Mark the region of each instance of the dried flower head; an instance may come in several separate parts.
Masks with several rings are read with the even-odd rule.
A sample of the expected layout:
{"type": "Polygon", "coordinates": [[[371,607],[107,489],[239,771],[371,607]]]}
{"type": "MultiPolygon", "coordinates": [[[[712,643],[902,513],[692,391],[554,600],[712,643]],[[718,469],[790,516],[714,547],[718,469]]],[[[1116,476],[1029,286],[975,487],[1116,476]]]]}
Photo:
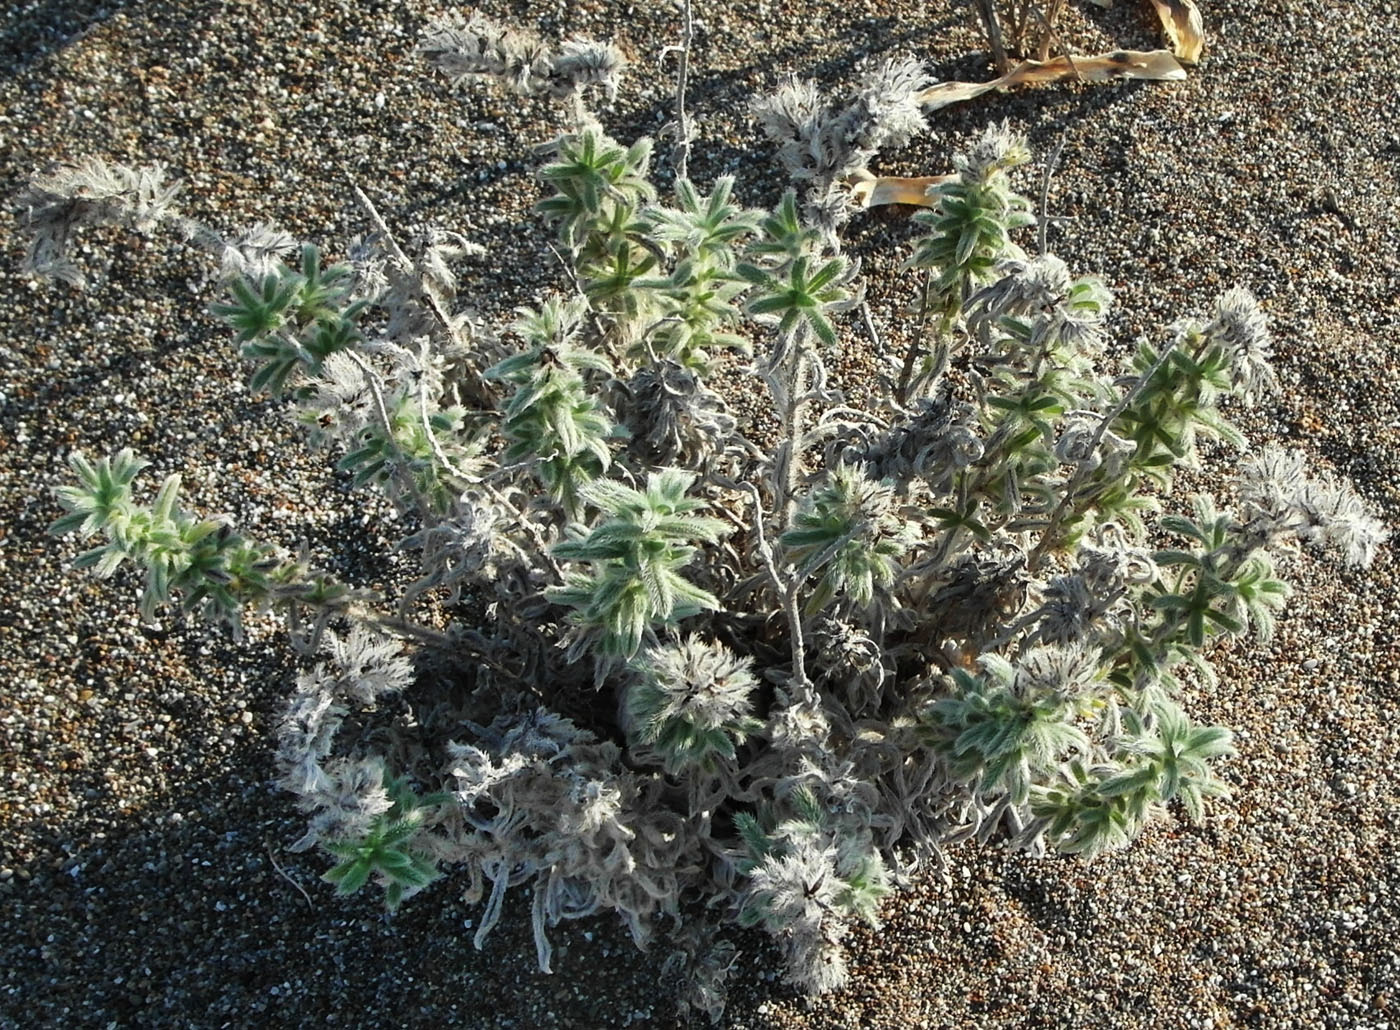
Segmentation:
{"type": "Polygon", "coordinates": [[[1116,478],[1134,449],[1132,443],[1102,427],[1104,415],[1093,411],[1077,410],[1066,413],[1062,429],[1054,448],[1056,459],[1062,463],[1086,466],[1086,472],[1098,469],[1101,465],[1105,465],[1104,477],[1116,478]]]}
{"type": "Polygon", "coordinates": [[[1147,585],[1157,579],[1160,572],[1150,553],[1142,548],[1129,547],[1125,544],[1104,539],[1108,534],[1099,532],[1103,547],[1082,546],[1075,558],[1079,574],[1084,580],[1091,594],[1104,599],[1120,595],[1127,585],[1147,585]]]}
{"type": "Polygon", "coordinates": [[[1015,668],[1014,690],[1022,697],[1033,697],[1040,694],[1049,695],[1064,701],[1071,701],[1086,692],[1093,684],[1098,676],[1100,667],[1100,652],[1096,645],[1080,642],[1033,646],[1018,658],[1015,668]]]}
{"type": "Polygon", "coordinates": [[[401,642],[356,623],[345,637],[327,630],[323,637],[323,650],[329,654],[330,666],[337,672],[336,689],[345,698],[362,705],[373,704],[381,695],[402,691],[412,684],[413,664],[401,654],[401,642]]]}
{"type": "Polygon", "coordinates": [[[175,217],[173,202],[181,186],[165,182],[165,167],[159,163],[135,168],[90,157],[34,176],[15,202],[30,241],[22,269],[30,274],[60,279],[82,289],[87,279],[68,256],[70,238],[75,229],[89,225],[121,225],[147,234],[165,219],[175,217]]]}
{"type": "Polygon", "coordinates": [[[863,457],[872,476],[905,483],[913,479],[922,479],[935,495],[941,495],[949,489],[958,470],[973,464],[983,456],[983,442],[977,432],[975,408],[970,404],[954,398],[947,381],[940,383],[932,395],[918,399],[913,417],[902,420],[880,435],[866,450],[863,457]]]}
{"type": "Polygon", "coordinates": [[[319,841],[352,840],[363,837],[369,830],[377,817],[389,811],[394,805],[385,787],[383,760],[378,758],[336,759],[324,767],[325,778],[314,792],[302,795],[298,801],[299,807],[316,812],[309,821],[307,833],[291,848],[295,851],[306,850],[319,841]]]}
{"type": "Polygon", "coordinates": [[[871,636],[848,621],[824,615],[818,620],[812,631],[813,660],[823,679],[833,687],[842,690],[850,711],[857,712],[876,709],[888,674],[882,658],[882,649],[871,636]]]}
{"type": "Polygon", "coordinates": [[[617,406],[618,418],[630,431],[634,447],[645,448],[647,455],[655,464],[699,468],[719,452],[735,431],[736,423],[722,397],[706,386],[696,371],[671,360],[663,360],[640,367],[626,385],[625,395],[617,406]]]}
{"type": "Polygon", "coordinates": [[[1012,259],[998,264],[999,279],[977,291],[969,300],[968,309],[971,313],[984,312],[992,317],[1019,315],[1051,309],[1060,304],[1070,291],[1074,281],[1064,261],[1052,254],[1044,254],[1022,260],[1012,259]]]}
{"type": "Polygon", "coordinates": [[[736,656],[721,644],[708,642],[692,635],[679,643],[647,649],[637,664],[638,679],[628,690],[624,704],[624,720],[631,738],[660,756],[669,773],[694,765],[708,766],[717,757],[734,758],[734,746],[762,726],[751,714],[757,684],[750,659],[736,656]]]}
{"type": "Polygon", "coordinates": [[[280,720],[277,732],[278,744],[276,758],[280,774],[279,781],[286,789],[300,796],[314,795],[330,789],[331,783],[319,764],[331,751],[335,736],[348,709],[325,689],[321,677],[313,673],[304,673],[298,676],[297,687],[280,720]]]}
{"type": "Polygon", "coordinates": [[[591,85],[601,86],[610,100],[616,98],[626,63],[618,49],[611,44],[588,40],[571,39],[561,42],[559,54],[554,58],[552,65],[553,92],[580,90],[591,85]]]}
{"type": "Polygon", "coordinates": [[[450,516],[404,539],[401,548],[420,548],[425,575],[407,588],[405,598],[406,603],[430,588],[444,587],[450,590],[450,599],[454,604],[460,599],[463,586],[473,582],[490,582],[499,580],[503,559],[513,551],[519,552],[507,534],[509,518],[498,503],[472,492],[468,492],[459,497],[450,516]]]}
{"type": "Polygon", "coordinates": [[[1218,299],[1212,319],[1200,330],[1207,340],[1223,349],[1230,362],[1230,373],[1238,395],[1249,403],[1278,391],[1277,378],[1271,366],[1272,342],[1267,320],[1255,298],[1247,289],[1237,287],[1228,291],[1218,299]]]}
{"type": "Polygon", "coordinates": [[[557,54],[533,33],[502,25],[475,11],[467,20],[455,13],[433,21],[418,51],[456,82],[468,79],[491,78],[517,94],[568,97],[591,85],[602,85],[610,98],[615,97],[625,62],[614,45],[585,40],[565,41],[557,54]]]}
{"type": "Polygon", "coordinates": [[[909,56],[887,58],[864,70],[857,82],[845,118],[853,123],[854,139],[867,161],[880,150],[902,146],[927,129],[927,122],[919,96],[932,80],[922,62],[909,56]]]}
{"type": "Polygon", "coordinates": [[[1307,479],[1306,456],[1302,451],[1285,449],[1276,445],[1266,445],[1258,452],[1245,458],[1235,483],[1247,518],[1261,517],[1276,524],[1281,529],[1286,528],[1293,517],[1298,485],[1307,479]]]}
{"type": "Polygon", "coordinates": [[[794,77],[781,86],[776,93],[751,100],[750,109],[762,130],[778,147],[778,157],[793,179],[810,179],[834,163],[822,149],[821,142],[823,126],[831,117],[816,80],[799,80],[794,77]]]}
{"type": "Polygon", "coordinates": [[[1052,577],[1043,592],[1044,596],[1041,619],[1038,631],[1038,638],[1049,643],[1069,643],[1083,640],[1092,633],[1095,624],[1104,611],[1099,599],[1091,591],[1084,577],[1080,573],[1052,577]]]}
{"type": "Polygon", "coordinates": [[[283,259],[300,249],[298,241],[288,233],[269,222],[261,222],[245,229],[229,240],[220,241],[220,274],[226,281],[242,277],[256,283],[277,272],[283,266],[283,259]]]}
{"type": "Polygon", "coordinates": [[[1024,337],[1023,344],[1036,352],[1052,346],[1062,347],[1077,355],[1093,356],[1102,350],[1105,319],[1113,296],[1097,276],[1073,278],[1064,262],[1053,255],[1045,254],[1033,258],[1004,260],[997,266],[1000,278],[973,293],[966,307],[970,324],[975,328],[995,329],[1009,318],[1024,337]]]}
{"type": "Polygon", "coordinates": [[[921,62],[910,58],[890,58],[864,70],[845,103],[828,102],[815,81],[791,79],[774,94],[752,100],[750,108],[764,133],[778,146],[778,157],[792,178],[813,183],[806,197],[808,214],[829,231],[849,218],[852,196],[845,179],[864,170],[880,149],[901,146],[927,128],[919,96],[930,80],[921,62]]]}
{"type": "Polygon", "coordinates": [[[834,908],[843,884],[836,871],[836,848],[816,838],[799,840],[785,856],[767,856],[751,874],[753,903],[762,906],[767,922],[798,932],[815,929],[834,908]]]}
{"type": "Polygon", "coordinates": [[[1291,532],[1304,542],[1337,554],[1348,566],[1368,567],[1389,534],[1382,523],[1370,513],[1352,486],[1327,472],[1311,478],[1305,474],[1306,460],[1301,452],[1289,452],[1273,446],[1264,448],[1259,455],[1246,459],[1237,486],[1248,516],[1265,520],[1273,533],[1291,532]]]}
{"type": "Polygon", "coordinates": [[[1008,121],[997,125],[989,126],[967,151],[956,154],[953,159],[953,164],[958,173],[971,183],[984,184],[1001,174],[1028,163],[1031,157],[1025,137],[1011,130],[1008,121]]]}

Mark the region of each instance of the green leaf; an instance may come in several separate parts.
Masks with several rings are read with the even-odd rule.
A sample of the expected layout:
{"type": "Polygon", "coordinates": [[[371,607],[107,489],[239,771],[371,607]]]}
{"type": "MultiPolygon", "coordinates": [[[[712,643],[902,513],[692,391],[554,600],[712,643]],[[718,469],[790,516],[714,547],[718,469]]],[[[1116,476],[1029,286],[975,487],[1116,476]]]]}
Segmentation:
{"type": "Polygon", "coordinates": [[[340,896],[347,896],[355,893],[366,883],[372,871],[371,861],[367,858],[361,857],[337,866],[321,876],[324,880],[336,884],[336,893],[340,896]]]}
{"type": "Polygon", "coordinates": [[[1212,608],[1204,609],[1204,616],[1214,624],[1233,634],[1239,634],[1243,632],[1244,626],[1241,622],[1226,613],[1212,608]]]}

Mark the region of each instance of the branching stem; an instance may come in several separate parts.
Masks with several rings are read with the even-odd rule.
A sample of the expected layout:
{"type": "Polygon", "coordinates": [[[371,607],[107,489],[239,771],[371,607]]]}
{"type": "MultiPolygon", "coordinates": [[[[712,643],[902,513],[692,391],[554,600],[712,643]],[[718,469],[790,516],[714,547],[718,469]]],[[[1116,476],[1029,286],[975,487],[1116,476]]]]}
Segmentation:
{"type": "MultiPolygon", "coordinates": [[[[400,247],[390,229],[367,194],[351,180],[351,189],[376,231],[389,249],[395,264],[401,274],[412,277],[418,288],[418,292],[426,307],[454,345],[466,348],[469,343],[459,327],[455,325],[436,294],[427,284],[425,275],[400,247]]],[[[472,365],[466,368],[468,397],[480,408],[494,408],[494,396],[490,387],[472,365]]]]}
{"type": "Polygon", "coordinates": [[[928,323],[929,303],[932,280],[932,269],[927,269],[921,289],[920,316],[914,338],[907,348],[898,383],[895,390],[895,402],[902,407],[906,406],[908,401],[908,391],[916,360],[921,351],[928,323]]]}
{"type": "Polygon", "coordinates": [[[691,133],[686,105],[686,96],[688,84],[690,54],[694,38],[694,24],[691,0],[682,0],[682,44],[676,48],[678,57],[676,112],[676,126],[677,142],[673,154],[677,179],[688,179],[688,161],[690,153],[691,133]]]}
{"type": "Polygon", "coordinates": [[[1065,145],[1065,139],[1063,135],[1047,158],[1043,174],[1037,232],[1037,253],[1042,256],[1048,255],[1048,230],[1052,220],[1049,214],[1048,199],[1051,180],[1065,145]]]}
{"type": "Polygon", "coordinates": [[[974,0],[974,4],[982,20],[991,50],[998,75],[1006,75],[1010,69],[1004,40],[995,6],[995,0],[974,0]]]}
{"type": "MultiPolygon", "coordinates": [[[[1027,559],[1027,574],[1033,574],[1054,542],[1056,532],[1072,504],[1079,487],[1091,469],[1086,460],[1078,465],[1039,540],[1027,559]]],[[[1109,427],[1127,408],[1168,359],[1175,349],[1178,341],[1173,339],[1165,347],[1154,363],[1125,394],[1119,403],[1099,422],[1086,453],[1093,456],[1109,427]]]]}
{"type": "Polygon", "coordinates": [[[794,681],[804,686],[809,683],[805,670],[805,648],[800,607],[798,603],[798,583],[796,579],[786,585],[778,570],[771,547],[767,542],[763,528],[764,516],[761,499],[757,487],[750,483],[742,483],[743,487],[750,495],[754,505],[754,527],[756,538],[756,546],[775,589],[783,599],[784,610],[789,626],[794,681]]]}

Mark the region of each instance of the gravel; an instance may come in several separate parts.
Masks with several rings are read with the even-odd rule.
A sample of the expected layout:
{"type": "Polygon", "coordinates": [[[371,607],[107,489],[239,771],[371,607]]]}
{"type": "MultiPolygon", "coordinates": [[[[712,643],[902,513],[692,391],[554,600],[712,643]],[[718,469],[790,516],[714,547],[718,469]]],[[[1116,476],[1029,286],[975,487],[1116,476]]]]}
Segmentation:
{"type": "MultiPolygon", "coordinates": [[[[74,544],[45,537],[66,453],[133,446],[154,462],[146,481],[180,470],[191,507],[230,514],[249,535],[292,547],[304,538],[335,571],[368,587],[402,583],[393,513],[330,472],[279,405],[249,394],[228,338],[203,311],[210,297],[197,257],[174,241],[98,232],[87,237],[88,292],[26,282],[17,272],[23,242],[9,236],[0,271],[0,757],[0,1026],[252,1026],[669,1027],[678,1025],[658,954],[640,954],[606,918],[561,927],[552,977],[537,973],[521,898],[480,953],[468,943],[475,917],[444,882],[387,921],[372,899],[334,900],[315,856],[288,853],[302,818],[272,786],[271,728],[296,674],[275,626],[256,619],[242,644],[174,620],[142,625],[130,574],[100,584],[67,568],[74,544]]],[[[1400,1007],[1397,828],[1400,824],[1400,603],[1392,551],[1362,576],[1302,556],[1284,570],[1298,588],[1272,642],[1220,653],[1221,687],[1186,698],[1197,717],[1237,728],[1240,757],[1222,768],[1235,793],[1201,830],[1171,820],[1152,825],[1133,849],[1088,864],[972,849],[955,851],[947,882],[930,876],[888,904],[884,929],[853,934],[850,988],[809,1004],[780,982],[776,952],[745,935],[724,1025],[733,1029],[970,1026],[1390,1027],[1400,1007]]],[[[1241,418],[1252,440],[1280,439],[1354,479],[1390,525],[1400,525],[1399,276],[1400,109],[1397,4],[1203,0],[1209,56],[1185,83],[1053,87],[985,98],[935,115],[933,132],[880,162],[890,174],[943,173],[950,151],[987,123],[1008,118],[1043,153],[1065,141],[1050,205],[1069,217],[1054,243],[1073,269],[1102,273],[1118,296],[1117,339],[1126,342],[1204,307],[1228,285],[1249,285],[1273,316],[1282,398],[1241,418]]],[[[466,230],[491,256],[468,271],[466,291],[489,319],[564,281],[534,217],[531,147],[552,137],[558,112],[487,88],[452,90],[411,54],[432,6],[419,0],[11,2],[0,17],[0,187],[7,196],[46,163],[93,154],[134,163],[162,160],[186,183],[182,209],[220,228],[268,220],[334,249],[364,227],[345,182],[358,181],[403,231],[425,221],[466,230]]],[[[940,78],[987,78],[987,55],[962,3],[702,1],[690,108],[705,119],[690,169],[699,182],[732,171],[747,203],[773,203],[784,184],[743,103],[790,72],[839,88],[863,56],[913,52],[940,78]]],[[[484,2],[556,39],[575,33],[616,40],[634,62],[623,96],[603,117],[619,139],[658,131],[671,114],[673,84],[655,61],[680,29],[668,3],[484,2]]],[[[896,314],[915,286],[898,268],[913,229],[898,217],[857,217],[847,245],[863,257],[875,317],[891,347],[910,330],[896,314]]],[[[1073,5],[1065,36],[1078,53],[1158,44],[1148,4],[1122,0],[1110,9],[1073,5]]],[[[852,324],[852,355],[869,346],[852,324]]],[[[861,362],[836,370],[853,385],[861,362]]]]}

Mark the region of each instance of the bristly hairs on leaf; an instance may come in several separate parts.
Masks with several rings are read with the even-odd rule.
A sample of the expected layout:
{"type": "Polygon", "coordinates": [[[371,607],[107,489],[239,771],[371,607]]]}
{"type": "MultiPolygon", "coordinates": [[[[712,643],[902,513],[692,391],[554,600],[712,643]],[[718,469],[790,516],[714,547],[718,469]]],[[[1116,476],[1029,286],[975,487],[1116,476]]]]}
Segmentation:
{"type": "Polygon", "coordinates": [[[418,51],[456,82],[471,79],[492,79],[511,91],[528,96],[545,95],[558,99],[575,96],[591,84],[602,87],[610,99],[616,96],[625,63],[620,52],[613,45],[586,40],[568,40],[554,51],[533,33],[502,25],[475,11],[467,20],[455,12],[432,22],[418,51]]]}
{"type": "Polygon", "coordinates": [[[81,226],[120,225],[144,234],[152,231],[160,222],[175,215],[174,200],[181,186],[166,181],[164,165],[134,167],[109,163],[92,156],[72,164],[62,165],[32,179],[16,200],[16,206],[30,239],[22,270],[30,274],[61,279],[80,289],[86,285],[86,277],[68,256],[70,237],[81,226]]]}

